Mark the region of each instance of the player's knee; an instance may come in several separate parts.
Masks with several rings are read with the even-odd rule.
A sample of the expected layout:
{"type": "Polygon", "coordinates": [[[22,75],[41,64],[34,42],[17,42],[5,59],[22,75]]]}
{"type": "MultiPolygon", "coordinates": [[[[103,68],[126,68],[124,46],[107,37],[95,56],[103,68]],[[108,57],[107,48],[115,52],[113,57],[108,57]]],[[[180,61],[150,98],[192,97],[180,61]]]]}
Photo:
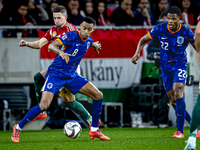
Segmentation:
{"type": "Polygon", "coordinates": [[[41,110],[44,111],[48,109],[49,108],[49,104],[45,102],[48,102],[46,100],[42,100],[44,101],[39,103],[41,104],[39,105],[41,110]]]}
{"type": "Polygon", "coordinates": [[[41,75],[39,72],[35,74],[34,77],[34,83],[37,83],[38,82],[41,75]]]}
{"type": "Polygon", "coordinates": [[[183,97],[183,92],[184,86],[181,85],[183,84],[180,84],[176,85],[173,89],[173,91],[174,95],[173,93],[174,97],[175,100],[183,97]]]}
{"type": "Polygon", "coordinates": [[[75,95],[74,95],[69,91],[64,89],[60,91],[62,97],[64,102],[73,102],[75,99],[75,95]]]}
{"type": "Polygon", "coordinates": [[[34,83],[35,85],[40,84],[42,84],[43,85],[45,81],[45,77],[44,79],[43,75],[39,72],[35,74],[34,77],[34,83]]]}
{"type": "Polygon", "coordinates": [[[95,94],[93,99],[98,100],[102,99],[103,97],[103,93],[101,91],[97,91],[95,94]]]}
{"type": "Polygon", "coordinates": [[[175,90],[174,93],[174,98],[175,100],[183,97],[183,92],[179,90],[175,90]]]}

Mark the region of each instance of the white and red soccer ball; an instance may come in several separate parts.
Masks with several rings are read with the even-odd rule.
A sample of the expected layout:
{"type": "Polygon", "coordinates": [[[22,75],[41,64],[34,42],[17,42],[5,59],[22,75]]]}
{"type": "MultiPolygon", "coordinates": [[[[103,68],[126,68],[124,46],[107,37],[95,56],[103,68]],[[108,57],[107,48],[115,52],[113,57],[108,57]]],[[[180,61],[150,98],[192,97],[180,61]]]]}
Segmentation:
{"type": "Polygon", "coordinates": [[[77,122],[75,121],[71,121],[67,122],[64,126],[63,131],[66,136],[73,139],[78,137],[78,135],[79,137],[82,131],[81,125],[77,122]]]}

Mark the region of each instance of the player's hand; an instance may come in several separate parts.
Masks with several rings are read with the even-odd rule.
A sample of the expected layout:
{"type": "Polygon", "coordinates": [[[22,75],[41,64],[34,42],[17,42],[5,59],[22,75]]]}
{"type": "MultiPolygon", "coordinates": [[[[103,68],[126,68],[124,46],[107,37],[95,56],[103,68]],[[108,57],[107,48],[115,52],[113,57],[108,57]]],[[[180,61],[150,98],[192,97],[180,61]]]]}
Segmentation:
{"type": "Polygon", "coordinates": [[[67,62],[65,63],[68,63],[70,58],[68,57],[71,56],[71,54],[65,53],[62,51],[58,54],[67,62]]]}
{"type": "Polygon", "coordinates": [[[101,50],[101,42],[100,44],[98,40],[96,43],[95,41],[92,45],[93,49],[99,54],[98,48],[99,49],[101,50]]]}
{"type": "Polygon", "coordinates": [[[22,39],[21,41],[20,39],[19,46],[20,47],[27,46],[27,42],[26,41],[22,39]]]}
{"type": "Polygon", "coordinates": [[[133,64],[137,64],[137,60],[140,58],[140,54],[135,54],[132,58],[132,62],[133,64]]]}

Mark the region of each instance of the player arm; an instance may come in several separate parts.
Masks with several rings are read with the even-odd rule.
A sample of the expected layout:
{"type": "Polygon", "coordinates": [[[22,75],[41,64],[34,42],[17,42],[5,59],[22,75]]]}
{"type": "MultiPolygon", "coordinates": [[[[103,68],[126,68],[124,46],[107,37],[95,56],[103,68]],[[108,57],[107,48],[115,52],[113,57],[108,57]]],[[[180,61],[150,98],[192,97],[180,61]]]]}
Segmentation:
{"type": "Polygon", "coordinates": [[[100,44],[98,40],[97,42],[93,42],[90,46],[91,48],[92,46],[94,50],[99,54],[98,48],[99,49],[101,49],[101,42],[100,44]]]}
{"type": "Polygon", "coordinates": [[[69,56],[71,56],[71,54],[66,53],[58,48],[63,45],[62,41],[60,39],[56,39],[58,40],[53,41],[48,47],[49,50],[60,55],[66,62],[67,64],[69,61],[69,56]]]}
{"type": "Polygon", "coordinates": [[[149,33],[145,35],[140,39],[140,40],[137,46],[137,49],[133,57],[132,58],[132,63],[137,64],[137,61],[140,57],[140,53],[143,48],[147,42],[151,40],[153,38],[149,35],[151,34],[149,33]]]}
{"type": "Polygon", "coordinates": [[[149,33],[147,34],[141,38],[137,46],[137,49],[135,54],[140,54],[141,51],[147,42],[151,40],[152,38],[149,37],[149,33]]]}
{"type": "Polygon", "coordinates": [[[25,46],[35,49],[40,49],[40,48],[48,43],[48,40],[45,38],[41,38],[40,40],[32,42],[28,42],[24,40],[22,40],[19,42],[19,46],[21,47],[25,46]]]}
{"type": "Polygon", "coordinates": [[[199,20],[195,31],[195,43],[197,54],[198,65],[200,66],[200,22],[199,20]]]}
{"type": "Polygon", "coordinates": [[[195,33],[195,43],[196,51],[199,52],[200,52],[200,21],[199,21],[196,28],[195,33]]]}

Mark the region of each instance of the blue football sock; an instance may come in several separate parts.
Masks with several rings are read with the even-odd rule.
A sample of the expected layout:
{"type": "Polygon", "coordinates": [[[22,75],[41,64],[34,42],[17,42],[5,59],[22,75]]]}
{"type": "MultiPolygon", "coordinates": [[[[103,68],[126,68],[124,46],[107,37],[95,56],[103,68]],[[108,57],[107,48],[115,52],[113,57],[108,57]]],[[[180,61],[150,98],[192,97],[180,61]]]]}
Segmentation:
{"type": "Polygon", "coordinates": [[[19,127],[22,129],[26,123],[27,123],[36,117],[38,116],[36,115],[38,115],[42,112],[39,106],[39,105],[32,107],[28,112],[26,115],[19,124],[19,127]]]}
{"type": "MultiPolygon", "coordinates": [[[[191,119],[191,118],[190,114],[186,111],[188,110],[186,110],[185,120],[189,123],[190,123],[191,119]]],[[[175,110],[176,112],[176,106],[174,105],[172,105],[175,110]]]]}
{"type": "Polygon", "coordinates": [[[188,113],[186,109],[185,119],[186,119],[189,124],[191,120],[191,117],[189,113],[188,113]]]}
{"type": "Polygon", "coordinates": [[[103,99],[99,99],[101,100],[93,100],[93,102],[91,110],[92,118],[92,122],[91,126],[94,127],[99,127],[99,125],[98,125],[102,110],[102,103],[103,99]]]}
{"type": "Polygon", "coordinates": [[[186,107],[185,103],[184,98],[180,98],[175,100],[176,104],[176,108],[177,118],[178,131],[181,131],[182,134],[183,132],[184,123],[186,111],[186,107]]]}

